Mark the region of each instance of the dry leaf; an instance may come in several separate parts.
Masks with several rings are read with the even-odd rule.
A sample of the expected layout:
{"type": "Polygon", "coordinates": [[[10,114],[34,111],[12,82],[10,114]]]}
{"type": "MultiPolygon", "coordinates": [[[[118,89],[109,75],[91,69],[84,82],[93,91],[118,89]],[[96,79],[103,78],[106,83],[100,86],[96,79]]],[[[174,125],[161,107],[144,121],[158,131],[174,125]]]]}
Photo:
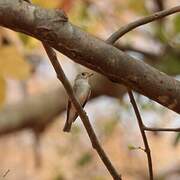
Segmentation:
{"type": "Polygon", "coordinates": [[[4,76],[0,76],[0,106],[1,108],[3,104],[5,99],[6,91],[6,83],[4,78],[2,77],[4,76]]]}
{"type": "Polygon", "coordinates": [[[27,78],[29,76],[31,68],[30,64],[27,63],[24,58],[21,54],[15,47],[16,46],[5,46],[0,48],[0,76],[9,77],[11,77],[17,79],[23,80],[27,78]]]}

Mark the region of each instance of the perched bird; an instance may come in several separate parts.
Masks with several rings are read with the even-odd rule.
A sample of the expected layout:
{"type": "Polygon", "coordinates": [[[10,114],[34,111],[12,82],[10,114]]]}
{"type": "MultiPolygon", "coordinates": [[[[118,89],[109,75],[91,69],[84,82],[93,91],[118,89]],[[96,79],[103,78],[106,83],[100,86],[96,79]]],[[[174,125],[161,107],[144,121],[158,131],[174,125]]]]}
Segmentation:
{"type": "MultiPolygon", "coordinates": [[[[83,73],[78,74],[75,79],[73,89],[76,96],[80,103],[81,103],[82,107],[84,107],[87,101],[90,96],[91,90],[88,80],[90,79],[88,78],[94,74],[86,72],[85,72],[81,72],[83,73]]],[[[78,116],[78,114],[74,106],[70,100],[68,100],[67,113],[67,118],[64,126],[63,131],[68,132],[70,132],[72,123],[75,121],[78,116]]]]}

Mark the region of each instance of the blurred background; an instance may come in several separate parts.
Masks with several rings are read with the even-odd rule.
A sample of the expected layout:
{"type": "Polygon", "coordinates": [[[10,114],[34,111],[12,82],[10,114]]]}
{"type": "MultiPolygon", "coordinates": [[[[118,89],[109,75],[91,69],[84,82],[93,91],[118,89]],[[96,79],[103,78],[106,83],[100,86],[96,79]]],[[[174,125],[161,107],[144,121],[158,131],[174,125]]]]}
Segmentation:
{"type": "MultiPolygon", "coordinates": [[[[54,71],[40,42],[35,39],[23,34],[17,33],[4,28],[0,28],[0,179],[17,180],[28,180],[32,179],[39,180],[107,180],[111,179],[105,167],[94,150],[92,148],[89,139],[79,118],[74,125],[70,134],[62,132],[66,116],[66,112],[67,96],[62,86],[57,79],[54,71]]],[[[146,154],[141,150],[135,149],[143,146],[142,140],[136,120],[135,115],[128,98],[125,87],[111,82],[96,72],[90,81],[92,88],[92,94],[90,99],[85,108],[102,145],[115,166],[122,175],[124,180],[144,180],[148,179],[148,174],[146,154]]],[[[90,0],[33,0],[33,4],[48,8],[63,8],[66,12],[71,22],[86,31],[104,40],[120,27],[139,18],[180,4],[179,0],[90,0]]],[[[180,14],[179,13],[140,27],[122,37],[116,45],[116,47],[141,60],[178,79],[180,72],[180,14]]],[[[147,133],[152,154],[154,172],[156,180],[176,180],[180,179],[180,142],[179,144],[180,134],[176,133],[154,133],[147,133]]],[[[161,106],[147,98],[139,94],[135,94],[136,99],[144,121],[147,126],[154,127],[180,127],[179,115],[161,106]]],[[[58,52],[59,59],[68,78],[72,82],[79,71],[90,71],[72,61],[58,52]]]]}

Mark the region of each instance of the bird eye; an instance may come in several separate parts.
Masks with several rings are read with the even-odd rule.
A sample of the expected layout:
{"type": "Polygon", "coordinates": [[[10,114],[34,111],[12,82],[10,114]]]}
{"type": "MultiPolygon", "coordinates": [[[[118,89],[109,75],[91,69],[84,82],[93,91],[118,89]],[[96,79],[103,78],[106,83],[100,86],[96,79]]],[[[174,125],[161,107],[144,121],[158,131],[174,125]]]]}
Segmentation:
{"type": "Polygon", "coordinates": [[[85,76],[85,73],[82,73],[83,76],[85,76]]]}

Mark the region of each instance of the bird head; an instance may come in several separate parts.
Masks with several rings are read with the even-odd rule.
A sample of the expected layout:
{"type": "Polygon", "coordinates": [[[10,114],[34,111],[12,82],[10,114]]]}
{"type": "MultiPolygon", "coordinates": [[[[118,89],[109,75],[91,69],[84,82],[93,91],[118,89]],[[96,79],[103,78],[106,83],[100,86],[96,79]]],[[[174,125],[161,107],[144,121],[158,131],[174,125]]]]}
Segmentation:
{"type": "Polygon", "coordinates": [[[83,72],[79,73],[76,77],[76,79],[87,79],[93,75],[93,73],[87,72],[83,72]]]}

